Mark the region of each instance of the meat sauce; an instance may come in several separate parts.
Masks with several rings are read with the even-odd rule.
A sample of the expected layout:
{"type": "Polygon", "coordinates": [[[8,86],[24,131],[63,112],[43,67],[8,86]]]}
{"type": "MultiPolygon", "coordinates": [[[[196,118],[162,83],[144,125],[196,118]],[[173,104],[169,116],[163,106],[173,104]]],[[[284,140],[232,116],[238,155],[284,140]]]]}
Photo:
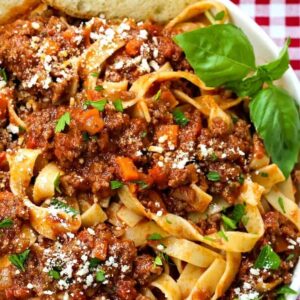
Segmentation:
{"type": "MultiPolygon", "coordinates": [[[[14,224],[11,228],[1,229],[0,255],[12,254],[19,251],[14,237],[19,235],[28,222],[28,212],[21,199],[16,198],[9,190],[8,179],[9,173],[4,151],[19,147],[43,150],[34,170],[35,176],[51,160],[64,172],[60,179],[61,196],[99,198],[115,197],[116,191],[111,188],[111,181],[121,181],[130,184],[142,204],[152,212],[162,214],[169,212],[185,217],[195,211],[192,204],[196,196],[190,185],[194,183],[207,193],[224,199],[230,204],[235,204],[240,192],[242,181],[250,172],[250,162],[259,143],[261,153],[266,153],[259,138],[251,132],[250,123],[232,113],[233,125],[230,129],[217,117],[209,128],[206,117],[190,105],[185,108],[184,116],[188,121],[185,127],[174,122],[172,102],[176,101],[173,89],[179,88],[191,96],[199,96],[199,92],[185,81],[161,83],[152,87],[149,96],[158,98],[149,104],[150,123],[130,112],[118,110],[113,104],[117,99],[130,100],[135,96],[129,92],[112,92],[108,96],[103,90],[91,91],[80,90],[70,98],[74,77],[82,83],[85,79],[83,73],[73,74],[71,69],[62,69],[63,64],[68,64],[71,58],[77,58],[95,41],[97,34],[110,27],[104,19],[96,19],[87,26],[79,26],[75,20],[67,20],[53,14],[20,21],[0,27],[0,66],[5,68],[10,79],[1,94],[14,104],[17,113],[27,125],[21,144],[16,143],[20,130],[14,133],[7,129],[9,122],[7,110],[8,101],[0,100],[0,212],[0,219],[10,218],[14,224]],[[70,113],[70,122],[62,131],[56,132],[57,120],[66,113],[70,113]],[[109,100],[101,112],[86,102],[101,99],[109,100]],[[218,180],[210,180],[208,174],[213,172],[218,174],[218,180]],[[158,147],[163,151],[149,151],[150,146],[158,147]],[[121,164],[126,164],[126,169],[132,171],[124,174],[121,164]],[[47,53],[39,51],[47,44],[47,53]]],[[[132,300],[142,297],[140,291],[161,274],[164,268],[154,264],[155,254],[148,246],[138,251],[133,242],[121,238],[122,229],[109,224],[101,224],[94,227],[61,236],[56,242],[39,237],[32,246],[26,264],[26,272],[20,272],[12,265],[2,270],[0,275],[1,299],[25,299],[38,296],[49,300],[56,293],[63,295],[67,291],[70,299],[105,299],[132,300]],[[95,282],[95,273],[103,274],[95,282]]],[[[172,32],[164,31],[162,26],[147,22],[139,25],[130,20],[130,27],[126,32],[125,45],[109,58],[97,84],[101,85],[104,80],[115,82],[127,80],[130,86],[139,76],[156,70],[167,62],[176,70],[192,71],[181,50],[172,40],[172,32]]],[[[240,288],[241,282],[252,280],[258,285],[258,280],[249,274],[261,245],[271,243],[284,259],[291,253],[281,238],[297,238],[294,226],[281,215],[271,212],[265,214],[264,219],[267,233],[251,253],[243,258],[242,267],[233,287],[223,299],[235,299],[233,289],[240,288]]],[[[260,274],[265,281],[279,280],[289,284],[296,259],[289,262],[283,262],[279,270],[269,273],[260,274]]],[[[198,222],[197,226],[202,234],[216,233],[220,228],[221,214],[218,213],[198,222]]],[[[270,292],[265,299],[273,299],[274,295],[270,292]]],[[[206,291],[198,297],[206,300],[206,291]]],[[[298,245],[295,251],[300,251],[298,245]]]]}

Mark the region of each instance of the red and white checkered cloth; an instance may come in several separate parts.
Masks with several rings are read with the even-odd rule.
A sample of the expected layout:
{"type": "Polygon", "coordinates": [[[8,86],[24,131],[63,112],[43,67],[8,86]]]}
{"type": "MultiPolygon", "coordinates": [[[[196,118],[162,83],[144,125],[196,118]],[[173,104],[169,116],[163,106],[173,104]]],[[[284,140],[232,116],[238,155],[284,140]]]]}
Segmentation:
{"type": "Polygon", "coordinates": [[[300,80],[300,0],[231,0],[236,4],[247,14],[255,20],[267,33],[279,47],[282,47],[286,38],[290,36],[291,42],[289,52],[292,67],[293,67],[300,80]]]}

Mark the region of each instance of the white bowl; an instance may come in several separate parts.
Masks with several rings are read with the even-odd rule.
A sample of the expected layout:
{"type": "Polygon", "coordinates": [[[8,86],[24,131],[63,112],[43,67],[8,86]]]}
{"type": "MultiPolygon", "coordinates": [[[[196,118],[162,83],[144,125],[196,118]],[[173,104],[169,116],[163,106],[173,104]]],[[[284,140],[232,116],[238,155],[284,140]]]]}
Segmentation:
{"type": "MultiPolygon", "coordinates": [[[[217,0],[221,3],[226,6],[228,10],[231,17],[232,22],[243,30],[250,40],[254,48],[256,57],[256,63],[261,64],[265,63],[277,57],[280,50],[267,34],[263,30],[260,26],[256,23],[239,8],[229,0],[217,0]]],[[[282,87],[288,91],[290,95],[294,97],[298,104],[300,105],[300,84],[296,75],[291,66],[289,69],[281,79],[277,81],[277,85],[282,87]]],[[[294,272],[293,282],[290,287],[297,291],[299,296],[300,292],[300,260],[294,272]]],[[[288,300],[292,300],[296,299],[296,296],[291,295],[287,297],[288,300]]]]}

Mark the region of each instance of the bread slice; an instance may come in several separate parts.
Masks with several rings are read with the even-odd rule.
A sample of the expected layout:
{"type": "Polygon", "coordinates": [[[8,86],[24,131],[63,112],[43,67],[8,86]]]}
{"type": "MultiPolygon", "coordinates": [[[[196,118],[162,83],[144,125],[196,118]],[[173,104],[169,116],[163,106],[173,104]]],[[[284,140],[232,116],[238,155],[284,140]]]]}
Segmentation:
{"type": "Polygon", "coordinates": [[[43,0],[48,4],[74,17],[87,18],[98,16],[102,13],[106,15],[107,18],[118,18],[129,17],[139,20],[143,20],[150,18],[158,22],[165,23],[180,13],[186,6],[200,0],[43,0]]]}
{"type": "Polygon", "coordinates": [[[35,7],[40,3],[40,0],[0,0],[0,24],[3,24],[8,23],[14,20],[20,16],[26,13],[35,7]]]}

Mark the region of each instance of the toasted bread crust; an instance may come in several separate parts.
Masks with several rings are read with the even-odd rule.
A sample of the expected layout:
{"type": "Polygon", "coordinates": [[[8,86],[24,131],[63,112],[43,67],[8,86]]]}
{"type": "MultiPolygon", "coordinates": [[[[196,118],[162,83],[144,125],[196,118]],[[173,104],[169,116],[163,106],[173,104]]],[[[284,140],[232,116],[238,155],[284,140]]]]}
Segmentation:
{"type": "Polygon", "coordinates": [[[150,18],[158,22],[162,22],[163,23],[168,21],[177,15],[188,5],[197,1],[198,0],[142,0],[112,0],[108,1],[102,0],[42,0],[51,6],[64,12],[72,16],[82,18],[90,18],[98,15],[102,13],[106,15],[109,18],[116,18],[131,17],[139,20],[143,20],[150,18]]]}
{"type": "Polygon", "coordinates": [[[10,1],[4,0],[0,0],[0,24],[5,24],[15,20],[16,19],[20,16],[26,13],[35,7],[40,3],[40,0],[8,0],[10,1]]]}

